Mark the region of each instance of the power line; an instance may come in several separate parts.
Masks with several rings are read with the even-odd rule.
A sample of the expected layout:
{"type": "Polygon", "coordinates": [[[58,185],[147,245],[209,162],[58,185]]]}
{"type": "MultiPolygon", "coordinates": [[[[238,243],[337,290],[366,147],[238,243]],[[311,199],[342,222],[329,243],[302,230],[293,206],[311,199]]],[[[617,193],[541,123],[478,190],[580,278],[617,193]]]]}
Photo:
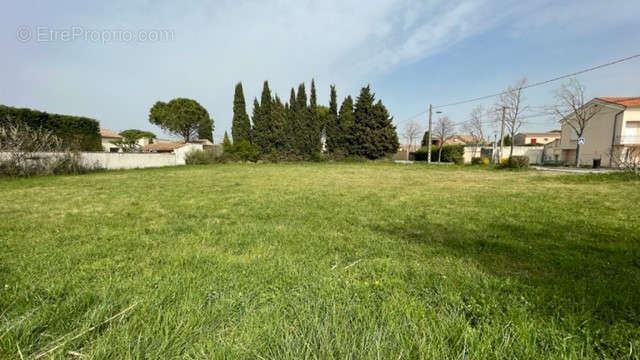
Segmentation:
{"type": "MultiPolygon", "coordinates": [[[[578,71],[535,83],[531,84],[518,88],[518,90],[522,90],[543,85],[560,80],[568,78],[592,71],[596,70],[617,64],[634,59],[640,57],[640,54],[636,54],[631,56],[609,62],[578,71]]],[[[464,104],[494,97],[499,96],[508,92],[509,91],[503,91],[496,93],[482,96],[437,106],[433,106],[433,108],[440,108],[464,104]]]]}

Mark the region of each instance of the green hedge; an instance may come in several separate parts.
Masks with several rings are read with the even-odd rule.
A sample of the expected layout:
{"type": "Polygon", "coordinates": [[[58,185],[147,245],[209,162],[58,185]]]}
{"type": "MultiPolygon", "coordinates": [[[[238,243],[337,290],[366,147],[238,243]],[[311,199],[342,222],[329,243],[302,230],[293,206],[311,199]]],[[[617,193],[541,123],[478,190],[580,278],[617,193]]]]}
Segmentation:
{"type": "MultiPolygon", "coordinates": [[[[445,145],[442,149],[442,153],[441,162],[452,162],[458,164],[463,164],[464,145],[445,145]]],[[[425,146],[420,149],[414,153],[414,157],[415,161],[427,161],[428,147],[425,146]]],[[[439,146],[433,145],[431,151],[431,162],[437,162],[438,160],[439,146]]]]}
{"type": "Polygon", "coordinates": [[[89,118],[65,115],[54,114],[23,108],[17,108],[0,105],[0,125],[10,121],[20,121],[33,128],[43,128],[51,131],[65,143],[71,150],[92,151],[102,151],[101,139],[98,121],[89,118]]]}

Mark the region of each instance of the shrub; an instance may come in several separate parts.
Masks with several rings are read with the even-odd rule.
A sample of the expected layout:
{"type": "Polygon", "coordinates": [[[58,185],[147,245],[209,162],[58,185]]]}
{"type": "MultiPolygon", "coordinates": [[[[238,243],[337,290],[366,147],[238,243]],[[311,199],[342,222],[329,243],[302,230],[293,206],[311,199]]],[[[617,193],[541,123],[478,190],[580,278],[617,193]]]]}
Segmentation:
{"type": "Polygon", "coordinates": [[[185,159],[186,164],[191,165],[197,165],[212,164],[218,162],[217,157],[213,151],[196,150],[192,150],[186,154],[185,159]]]}
{"type": "Polygon", "coordinates": [[[471,164],[474,165],[487,165],[491,162],[490,161],[488,157],[473,157],[471,160],[471,164]]]}
{"type": "MultiPolygon", "coordinates": [[[[458,164],[463,164],[464,145],[445,145],[442,149],[442,153],[441,162],[452,162],[458,164]]],[[[427,161],[428,147],[424,146],[414,153],[413,154],[416,161],[427,161]]],[[[437,162],[438,158],[439,148],[438,146],[432,146],[431,157],[432,162],[437,162]]]]}
{"type": "Polygon", "coordinates": [[[225,154],[229,160],[234,159],[241,161],[250,161],[254,162],[258,160],[260,156],[259,150],[256,146],[245,140],[232,144],[225,149],[223,154],[225,154]]]}
{"type": "Polygon", "coordinates": [[[529,158],[526,156],[511,156],[508,161],[508,164],[510,168],[528,168],[529,166],[529,158]]]}
{"type": "Polygon", "coordinates": [[[529,158],[526,156],[510,156],[512,157],[500,159],[502,160],[501,161],[500,168],[504,168],[519,169],[528,168],[529,166],[529,158]]]}
{"type": "Polygon", "coordinates": [[[54,114],[28,109],[11,107],[0,105],[0,126],[9,126],[13,123],[21,123],[32,129],[42,129],[48,131],[62,141],[66,149],[82,151],[102,151],[101,139],[98,122],[96,120],[84,117],[54,114]]]}
{"type": "Polygon", "coordinates": [[[21,122],[7,123],[0,125],[0,153],[4,153],[0,157],[0,175],[16,177],[21,176],[47,175],[56,174],[75,174],[84,173],[95,169],[98,167],[88,165],[83,162],[80,154],[68,151],[64,146],[62,141],[48,130],[40,128],[34,129],[21,122]]]}

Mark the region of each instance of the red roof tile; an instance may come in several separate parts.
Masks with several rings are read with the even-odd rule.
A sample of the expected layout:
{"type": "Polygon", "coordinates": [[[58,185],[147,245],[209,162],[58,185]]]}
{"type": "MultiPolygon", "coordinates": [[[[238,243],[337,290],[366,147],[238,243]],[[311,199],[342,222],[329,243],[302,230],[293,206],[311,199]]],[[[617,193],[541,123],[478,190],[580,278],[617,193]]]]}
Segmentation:
{"type": "Polygon", "coordinates": [[[640,106],[640,97],[598,97],[595,99],[601,100],[607,102],[613,103],[627,107],[635,107],[640,106]]]}

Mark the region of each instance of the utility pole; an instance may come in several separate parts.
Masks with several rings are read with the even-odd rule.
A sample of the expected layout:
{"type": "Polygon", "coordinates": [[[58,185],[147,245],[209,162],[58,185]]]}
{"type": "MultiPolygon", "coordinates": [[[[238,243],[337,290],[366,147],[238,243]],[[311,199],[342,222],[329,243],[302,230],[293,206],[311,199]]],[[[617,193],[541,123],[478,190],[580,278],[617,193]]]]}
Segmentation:
{"type": "Polygon", "coordinates": [[[505,121],[505,115],[506,107],[502,105],[501,127],[501,132],[500,136],[501,138],[499,156],[497,164],[500,164],[502,159],[504,143],[504,139],[505,121]]]}
{"type": "Polygon", "coordinates": [[[428,117],[428,141],[427,148],[428,146],[427,162],[431,164],[431,156],[432,136],[432,106],[433,105],[429,104],[428,117]]]}

